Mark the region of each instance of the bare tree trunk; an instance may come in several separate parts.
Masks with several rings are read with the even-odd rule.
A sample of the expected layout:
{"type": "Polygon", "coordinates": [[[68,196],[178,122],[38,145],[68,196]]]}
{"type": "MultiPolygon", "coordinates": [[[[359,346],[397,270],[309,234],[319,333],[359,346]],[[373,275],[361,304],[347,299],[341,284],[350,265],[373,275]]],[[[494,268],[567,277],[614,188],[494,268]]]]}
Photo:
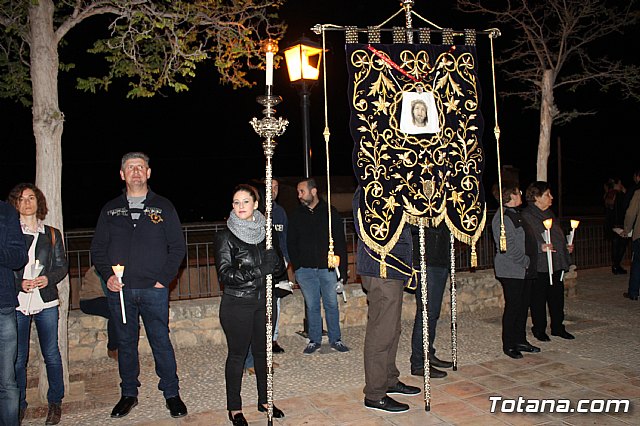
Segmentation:
{"type": "Polygon", "coordinates": [[[554,104],[554,98],[553,89],[555,78],[555,70],[548,69],[544,71],[542,79],[540,118],[540,127],[539,142],[537,158],[537,180],[542,181],[547,181],[548,175],[548,158],[550,154],[550,142],[553,119],[556,113],[556,108],[554,104]]]}
{"type": "MultiPolygon", "coordinates": [[[[31,75],[33,98],[33,127],[36,144],[36,184],[46,196],[49,212],[47,219],[48,223],[63,231],[61,191],[62,154],[61,145],[64,117],[59,108],[58,95],[58,74],[59,64],[56,39],[53,26],[54,5],[52,0],[40,0],[32,3],[29,13],[30,24],[31,75]]],[[[69,281],[66,277],[58,286],[60,307],[58,335],[64,374],[65,389],[69,390],[67,322],[69,299],[69,281]]],[[[45,364],[40,353],[39,393],[42,400],[46,402],[46,393],[48,386],[45,364]]]]}

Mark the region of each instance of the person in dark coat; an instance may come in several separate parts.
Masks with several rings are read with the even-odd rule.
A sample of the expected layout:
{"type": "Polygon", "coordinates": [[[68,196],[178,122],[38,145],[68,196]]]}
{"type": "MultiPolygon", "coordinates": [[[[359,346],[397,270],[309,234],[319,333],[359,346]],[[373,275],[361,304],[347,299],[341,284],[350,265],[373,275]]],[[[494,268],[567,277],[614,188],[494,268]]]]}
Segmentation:
{"type": "Polygon", "coordinates": [[[620,265],[626,251],[627,239],[623,237],[624,219],[626,209],[625,202],[625,194],[626,190],[619,178],[615,178],[608,181],[606,186],[607,190],[604,196],[605,215],[606,225],[606,232],[611,241],[612,261],[612,272],[614,275],[625,274],[628,272],[620,265]]]}
{"type": "Polygon", "coordinates": [[[15,364],[18,344],[16,314],[17,299],[15,291],[15,282],[13,270],[21,268],[28,262],[28,255],[17,212],[14,207],[0,200],[0,349],[0,401],[0,424],[8,426],[19,426],[19,408],[20,392],[17,385],[15,373],[15,364]]]}
{"type": "Polygon", "coordinates": [[[174,350],[169,335],[169,286],[176,277],[186,252],[186,245],[179,217],[172,202],[149,189],[148,183],[151,173],[148,156],[141,152],[131,152],[124,155],[121,161],[120,176],[127,186],[122,194],[106,204],[100,213],[91,246],[92,261],[97,270],[106,282],[108,290],[107,296],[111,315],[117,325],[119,374],[121,379],[121,398],[111,412],[111,418],[125,417],[138,404],[139,372],[139,318],[143,320],[147,338],[153,352],[156,372],[160,379],[158,387],[162,392],[170,415],[175,418],[187,415],[187,408],[179,395],[179,381],[174,350]],[[124,266],[124,274],[120,282],[112,267],[117,265],[124,266]],[[120,291],[124,297],[125,313],[123,318],[120,300],[120,291]]]}
{"type": "Polygon", "coordinates": [[[529,185],[526,192],[527,206],[522,213],[522,217],[532,229],[536,238],[538,251],[537,262],[537,274],[536,283],[532,286],[530,305],[533,335],[540,341],[549,341],[550,337],[546,334],[547,322],[547,304],[549,309],[551,334],[565,339],[574,339],[573,335],[566,331],[564,324],[564,273],[569,271],[570,261],[570,254],[573,250],[573,245],[568,245],[562,228],[554,213],[550,208],[553,200],[548,182],[536,181],[529,185]],[[551,240],[551,246],[547,245],[543,237],[545,229],[543,222],[548,219],[552,219],[552,226],[550,230],[551,240]],[[553,284],[550,283],[547,255],[545,251],[551,251],[553,270],[552,276],[553,284]]]}
{"type": "MultiPolygon", "coordinates": [[[[223,287],[223,294],[220,305],[220,321],[227,340],[228,353],[225,365],[225,378],[228,415],[234,426],[248,425],[242,411],[241,388],[244,362],[250,346],[252,351],[257,381],[258,399],[258,411],[267,412],[266,308],[266,275],[278,276],[286,270],[282,257],[275,248],[266,250],[266,219],[258,210],[258,195],[256,189],[249,185],[238,185],[234,190],[232,210],[227,221],[227,229],[216,234],[214,253],[218,278],[223,287]]],[[[273,405],[273,418],[285,417],[282,411],[273,405]]]]}

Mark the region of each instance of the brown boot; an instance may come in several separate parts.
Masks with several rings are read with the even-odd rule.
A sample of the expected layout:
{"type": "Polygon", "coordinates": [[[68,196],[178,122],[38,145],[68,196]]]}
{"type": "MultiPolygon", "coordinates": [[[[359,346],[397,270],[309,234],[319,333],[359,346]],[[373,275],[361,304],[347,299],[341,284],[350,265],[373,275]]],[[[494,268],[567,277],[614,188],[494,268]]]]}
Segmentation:
{"type": "Polygon", "coordinates": [[[48,408],[48,412],[47,417],[45,423],[45,425],[56,425],[60,422],[61,418],[61,404],[49,403],[48,408]]]}

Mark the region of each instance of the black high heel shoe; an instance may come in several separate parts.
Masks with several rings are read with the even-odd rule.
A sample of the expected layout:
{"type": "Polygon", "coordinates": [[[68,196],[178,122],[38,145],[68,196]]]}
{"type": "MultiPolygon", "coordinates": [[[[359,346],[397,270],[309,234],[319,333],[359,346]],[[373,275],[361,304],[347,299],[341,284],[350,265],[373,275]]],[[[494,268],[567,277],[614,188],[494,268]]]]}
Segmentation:
{"type": "Polygon", "coordinates": [[[231,411],[228,412],[229,420],[232,421],[233,426],[248,426],[248,423],[244,416],[242,412],[237,413],[234,415],[232,415],[231,411]]]}
{"type": "MultiPolygon", "coordinates": [[[[274,405],[273,406],[273,418],[284,418],[285,416],[284,412],[278,408],[274,405]]],[[[258,403],[258,411],[261,412],[265,412],[265,414],[268,410],[268,408],[264,407],[262,404],[258,403]]]]}

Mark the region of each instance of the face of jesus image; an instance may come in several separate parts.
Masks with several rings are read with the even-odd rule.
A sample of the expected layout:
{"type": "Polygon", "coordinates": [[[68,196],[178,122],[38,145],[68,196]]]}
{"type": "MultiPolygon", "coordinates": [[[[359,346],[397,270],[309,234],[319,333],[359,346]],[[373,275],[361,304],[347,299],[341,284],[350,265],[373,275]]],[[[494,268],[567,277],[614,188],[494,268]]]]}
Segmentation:
{"type": "Polygon", "coordinates": [[[418,99],[411,102],[411,113],[412,117],[413,125],[417,127],[426,127],[427,123],[427,108],[426,103],[422,100],[418,99]]]}

